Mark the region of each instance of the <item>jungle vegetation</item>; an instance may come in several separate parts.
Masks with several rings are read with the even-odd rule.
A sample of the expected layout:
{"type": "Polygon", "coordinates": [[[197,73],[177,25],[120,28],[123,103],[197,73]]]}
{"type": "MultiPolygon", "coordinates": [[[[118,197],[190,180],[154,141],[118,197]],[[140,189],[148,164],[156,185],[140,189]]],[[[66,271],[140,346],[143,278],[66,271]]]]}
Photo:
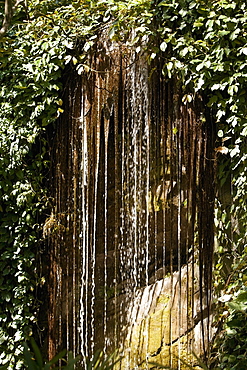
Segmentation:
{"type": "Polygon", "coordinates": [[[0,33],[0,281],[0,364],[17,370],[22,367],[23,341],[32,335],[33,328],[37,325],[37,314],[40,304],[36,295],[37,287],[44,284],[44,278],[38,274],[37,266],[42,240],[42,215],[49,202],[46,190],[46,178],[49,170],[47,136],[48,127],[56,124],[57,117],[63,113],[63,91],[62,76],[66,68],[75,69],[78,74],[89,71],[88,57],[93,50],[101,29],[107,29],[111,40],[128,42],[135,47],[137,54],[145,50],[148,64],[157,57],[162,61],[164,76],[168,79],[176,77],[182,83],[184,104],[190,104],[197,93],[207,96],[207,105],[214,119],[217,132],[216,152],[217,160],[218,195],[215,206],[215,230],[216,241],[213,285],[216,293],[218,335],[211,353],[212,367],[219,369],[247,369],[247,326],[246,322],[247,306],[247,164],[247,114],[246,109],[247,75],[247,6],[245,0],[124,0],[68,0],[31,0],[15,1],[7,0],[0,3],[0,19],[2,26],[0,33]],[[230,190],[227,201],[221,197],[221,189],[227,185],[230,190]],[[78,49],[78,39],[82,46],[78,49]]]}

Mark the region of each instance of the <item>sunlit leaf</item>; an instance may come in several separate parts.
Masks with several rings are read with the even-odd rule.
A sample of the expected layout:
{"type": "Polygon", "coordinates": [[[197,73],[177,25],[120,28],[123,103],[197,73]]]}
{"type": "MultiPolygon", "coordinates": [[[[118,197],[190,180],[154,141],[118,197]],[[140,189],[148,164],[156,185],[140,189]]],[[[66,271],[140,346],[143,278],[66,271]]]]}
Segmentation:
{"type": "Polygon", "coordinates": [[[161,51],[163,51],[164,52],[167,48],[167,44],[165,41],[161,43],[160,47],[161,51]]]}

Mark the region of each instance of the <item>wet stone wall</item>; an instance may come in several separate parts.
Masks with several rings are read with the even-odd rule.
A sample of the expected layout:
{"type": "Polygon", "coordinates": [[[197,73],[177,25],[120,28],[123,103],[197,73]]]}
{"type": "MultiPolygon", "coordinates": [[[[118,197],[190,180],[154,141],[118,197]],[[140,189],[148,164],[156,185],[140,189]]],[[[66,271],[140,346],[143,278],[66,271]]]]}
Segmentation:
{"type": "MultiPolygon", "coordinates": [[[[192,308],[196,305],[201,312],[210,306],[210,288],[213,239],[214,177],[213,127],[202,97],[196,95],[191,102],[184,104],[180,83],[175,79],[166,81],[161,71],[161,64],[158,60],[151,65],[147,63],[145,53],[139,54],[124,45],[115,44],[102,37],[91,57],[89,70],[80,76],[74,71],[65,71],[64,112],[59,119],[51,139],[52,151],[51,160],[50,193],[53,205],[44,227],[49,254],[48,301],[48,348],[50,356],[62,348],[66,348],[85,358],[92,355],[99,348],[110,354],[115,349],[125,349],[129,331],[129,308],[139,294],[152,285],[168,276],[176,276],[178,289],[176,294],[177,310],[169,310],[170,326],[178,327],[181,320],[187,320],[180,331],[194,327],[197,314],[192,308]],[[187,308],[186,317],[182,316],[181,300],[187,308]],[[186,284],[182,283],[184,276],[191,271],[186,284]],[[195,291],[199,292],[194,305],[195,291]]],[[[210,321],[206,319],[201,326],[201,349],[205,351],[209,339],[210,321]]],[[[151,296],[145,293],[146,300],[140,300],[140,306],[147,305],[151,296]]],[[[192,351],[194,340],[187,341],[186,351],[192,351]]],[[[160,324],[167,341],[173,341],[172,337],[167,336],[161,319],[160,324]]],[[[150,349],[146,346],[145,359],[150,356],[150,349]]],[[[122,369],[129,369],[128,365],[123,361],[122,369]]]]}

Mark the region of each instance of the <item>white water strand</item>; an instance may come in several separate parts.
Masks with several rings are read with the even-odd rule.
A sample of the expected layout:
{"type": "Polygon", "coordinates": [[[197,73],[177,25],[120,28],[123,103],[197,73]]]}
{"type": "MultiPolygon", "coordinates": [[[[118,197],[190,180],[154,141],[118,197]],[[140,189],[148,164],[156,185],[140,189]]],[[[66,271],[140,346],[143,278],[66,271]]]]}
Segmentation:
{"type": "Polygon", "coordinates": [[[92,278],[91,282],[92,287],[91,292],[92,295],[91,300],[91,339],[90,337],[91,345],[91,357],[94,353],[95,341],[95,324],[94,326],[95,320],[95,298],[96,300],[95,291],[96,286],[95,283],[95,278],[96,256],[96,236],[97,214],[97,198],[98,188],[99,170],[100,148],[100,133],[101,111],[101,100],[99,96],[97,101],[98,107],[97,111],[98,113],[97,117],[96,136],[96,159],[94,177],[95,175],[94,186],[94,194],[93,215],[93,219],[92,242],[91,256],[92,260],[92,272],[91,274],[92,278]]]}
{"type": "Polygon", "coordinates": [[[142,65],[142,62],[138,61],[133,66],[132,89],[131,111],[132,121],[132,129],[130,134],[132,139],[133,157],[133,179],[132,183],[133,188],[132,193],[133,198],[132,219],[132,224],[134,239],[133,272],[134,290],[141,286],[144,281],[144,269],[146,269],[146,255],[145,246],[146,222],[148,218],[147,207],[145,206],[146,196],[146,186],[149,186],[149,171],[146,172],[147,168],[146,163],[149,149],[147,146],[147,141],[146,136],[149,129],[148,122],[147,100],[148,98],[148,79],[146,66],[142,65]]]}
{"type": "MultiPolygon", "coordinates": [[[[122,140],[127,144],[122,146],[122,156],[125,160],[122,164],[122,189],[128,188],[128,194],[122,196],[121,230],[122,240],[121,266],[122,272],[121,276],[128,276],[128,280],[125,283],[125,290],[128,297],[129,310],[133,307],[131,303],[132,299],[138,294],[140,286],[144,284],[148,285],[149,242],[149,224],[150,160],[149,148],[150,144],[149,112],[148,111],[148,73],[147,68],[141,65],[133,63],[129,71],[130,81],[130,87],[127,91],[127,98],[129,111],[126,118],[127,123],[126,125],[127,129],[123,129],[122,140]],[[124,202],[128,201],[127,207],[124,208],[124,202]],[[125,262],[126,258],[128,262],[127,271],[125,262]],[[126,246],[122,245],[126,239],[126,246]],[[127,214],[123,211],[127,208],[127,214]],[[125,136],[127,140],[124,140],[125,136]]],[[[148,307],[150,301],[141,299],[142,304],[148,307]]],[[[148,328],[147,326],[145,335],[148,337],[148,328]]],[[[128,317],[127,319],[128,325],[130,324],[128,317]]]]}
{"type": "Polygon", "coordinates": [[[137,173],[138,169],[137,168],[138,164],[137,160],[138,152],[138,142],[137,144],[138,136],[138,129],[139,131],[137,116],[139,116],[138,111],[136,113],[135,108],[138,108],[138,103],[136,95],[136,88],[135,84],[136,82],[135,63],[133,66],[133,74],[131,80],[132,84],[131,91],[132,91],[131,104],[132,119],[131,121],[132,125],[131,130],[132,136],[131,134],[133,153],[133,169],[132,167],[133,175],[133,187],[132,191],[133,203],[131,211],[131,218],[133,237],[133,245],[134,249],[133,256],[133,287],[135,291],[137,284],[137,201],[138,203],[137,196],[137,173]]]}
{"type": "Polygon", "coordinates": [[[108,229],[107,224],[108,211],[107,213],[108,207],[108,152],[108,147],[109,125],[109,120],[105,119],[104,136],[104,147],[105,151],[104,162],[105,167],[104,176],[104,224],[105,222],[104,231],[105,234],[104,239],[104,306],[103,323],[104,327],[103,331],[104,337],[104,348],[103,350],[106,355],[106,353],[108,340],[107,339],[107,291],[108,287],[107,280],[107,271],[108,237],[108,229]]]}
{"type": "Polygon", "coordinates": [[[88,257],[89,253],[88,249],[89,231],[88,199],[87,197],[88,191],[88,159],[87,132],[86,123],[84,119],[84,95],[82,92],[81,115],[80,119],[81,121],[82,134],[81,161],[81,208],[82,212],[81,217],[81,223],[80,244],[82,265],[81,282],[80,307],[80,311],[81,351],[85,368],[86,370],[86,364],[85,360],[88,355],[88,320],[88,295],[89,273],[88,269],[89,265],[88,257]]]}
{"type": "MultiPolygon", "coordinates": [[[[146,288],[148,286],[149,274],[149,270],[148,272],[149,266],[149,205],[150,183],[150,122],[148,98],[148,86],[146,86],[145,97],[143,108],[145,116],[144,139],[144,148],[143,146],[144,155],[143,178],[147,181],[144,184],[144,191],[145,207],[144,211],[145,215],[144,230],[144,254],[145,284],[146,288]]],[[[143,333],[143,334],[146,339],[146,344],[145,348],[146,356],[146,366],[148,369],[148,364],[149,356],[148,352],[149,332],[147,325],[146,328],[143,333]]],[[[145,301],[145,310],[148,306],[148,301],[145,301]]],[[[148,77],[148,71],[146,68],[146,80],[148,77]]]]}
{"type": "Polygon", "coordinates": [[[181,199],[182,193],[181,189],[182,177],[182,164],[181,160],[182,156],[181,143],[181,122],[180,122],[179,129],[177,135],[177,170],[176,168],[177,176],[177,190],[178,194],[177,195],[178,201],[177,208],[178,206],[177,221],[177,230],[178,244],[177,248],[178,260],[178,295],[179,293],[178,319],[177,317],[178,325],[178,370],[182,369],[181,368],[181,363],[180,359],[181,355],[181,343],[180,339],[181,335],[182,320],[181,305],[181,297],[182,293],[181,288],[181,244],[181,204],[181,199]]]}

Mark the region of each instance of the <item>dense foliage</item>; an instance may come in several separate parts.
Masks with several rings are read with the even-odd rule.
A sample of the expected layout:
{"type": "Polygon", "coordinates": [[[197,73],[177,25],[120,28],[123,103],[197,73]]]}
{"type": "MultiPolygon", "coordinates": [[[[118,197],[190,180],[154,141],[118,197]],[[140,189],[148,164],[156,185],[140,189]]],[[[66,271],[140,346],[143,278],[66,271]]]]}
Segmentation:
{"type": "Polygon", "coordinates": [[[44,132],[45,126],[55,119],[61,103],[58,99],[58,92],[60,88],[59,80],[61,73],[60,67],[62,63],[60,59],[61,44],[58,49],[59,40],[50,35],[47,40],[39,38],[37,31],[33,32],[31,26],[24,26],[17,23],[10,32],[9,36],[3,39],[0,52],[1,58],[0,78],[1,82],[0,94],[1,98],[0,121],[0,194],[1,198],[0,205],[0,247],[1,251],[0,264],[1,271],[0,282],[0,342],[1,346],[0,363],[3,364],[8,361],[13,361],[13,368],[18,369],[18,356],[21,352],[19,346],[24,337],[31,333],[32,324],[35,320],[36,304],[34,297],[37,281],[37,277],[35,263],[40,243],[39,215],[46,202],[45,193],[42,189],[46,173],[46,146],[44,132]]]}
{"type": "Polygon", "coordinates": [[[227,329],[218,346],[225,357],[219,353],[220,369],[235,368],[246,352],[247,343],[244,337],[246,326],[240,318],[247,316],[244,302],[240,309],[232,304],[241,297],[245,299],[246,271],[246,220],[247,216],[246,191],[246,146],[247,126],[245,96],[247,89],[247,21],[247,6],[244,0],[219,0],[215,1],[195,0],[165,0],[161,1],[135,0],[64,1],[30,0],[27,7],[19,3],[7,33],[0,41],[0,185],[0,291],[0,342],[1,348],[0,363],[12,362],[14,368],[18,369],[18,357],[23,339],[30,334],[31,328],[36,319],[35,286],[40,283],[34,267],[41,236],[39,216],[47,201],[44,187],[46,173],[46,127],[54,123],[63,110],[61,77],[65,66],[76,69],[79,74],[90,71],[88,55],[94,50],[100,32],[105,29],[113,42],[125,42],[135,48],[137,55],[145,50],[148,64],[157,57],[162,62],[164,75],[168,79],[175,75],[181,82],[184,94],[183,104],[191,104],[196,94],[201,94],[209,107],[217,125],[218,137],[217,147],[219,188],[221,188],[216,206],[216,225],[218,236],[215,276],[215,286],[222,295],[219,319],[226,320],[227,329]],[[239,337],[238,347],[234,347],[232,338],[233,332],[239,337]],[[222,196],[226,188],[228,196],[222,196]]]}
{"type": "Polygon", "coordinates": [[[247,356],[246,358],[247,350],[246,340],[247,324],[246,320],[247,304],[247,292],[246,288],[241,290],[237,293],[236,297],[232,300],[231,294],[227,299],[231,299],[227,306],[228,309],[227,314],[229,315],[224,325],[224,331],[222,331],[216,347],[217,349],[217,355],[219,358],[219,369],[231,369],[242,370],[246,369],[247,363],[247,356]]]}
{"type": "Polygon", "coordinates": [[[43,360],[43,356],[38,346],[31,336],[29,346],[25,341],[24,346],[24,363],[27,367],[28,370],[47,370],[54,369],[54,365],[58,365],[61,370],[74,370],[74,364],[79,361],[79,357],[73,358],[73,355],[70,351],[68,354],[68,361],[65,360],[66,350],[61,351],[61,352],[54,356],[51,360],[47,362],[43,360]]]}

